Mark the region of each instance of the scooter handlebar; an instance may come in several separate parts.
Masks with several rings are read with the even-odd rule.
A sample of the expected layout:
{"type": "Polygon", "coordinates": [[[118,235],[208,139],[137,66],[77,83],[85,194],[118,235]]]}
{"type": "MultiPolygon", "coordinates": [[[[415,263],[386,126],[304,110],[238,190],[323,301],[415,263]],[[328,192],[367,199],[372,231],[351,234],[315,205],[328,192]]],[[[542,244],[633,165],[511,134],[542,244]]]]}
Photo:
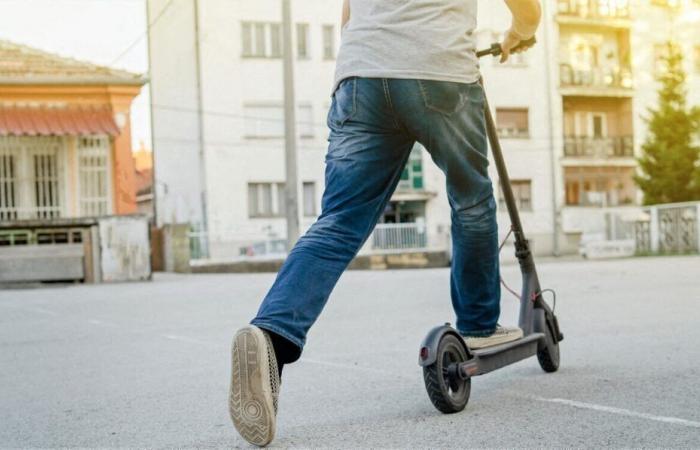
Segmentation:
{"type": "MultiPolygon", "coordinates": [[[[481,50],[476,53],[477,57],[479,58],[490,55],[496,57],[502,55],[502,48],[500,43],[494,43],[487,49],[481,50]]],[[[537,42],[534,36],[532,38],[522,41],[515,47],[511,51],[511,52],[530,47],[534,45],[537,42]]]]}

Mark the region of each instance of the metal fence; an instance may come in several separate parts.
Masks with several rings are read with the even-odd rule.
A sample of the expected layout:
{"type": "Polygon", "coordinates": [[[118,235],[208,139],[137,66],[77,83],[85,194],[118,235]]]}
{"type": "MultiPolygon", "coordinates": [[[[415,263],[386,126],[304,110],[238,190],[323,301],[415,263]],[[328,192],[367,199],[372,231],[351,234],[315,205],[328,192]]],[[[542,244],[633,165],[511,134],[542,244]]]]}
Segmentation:
{"type": "Polygon", "coordinates": [[[568,63],[560,63],[560,82],[563,87],[584,87],[607,88],[620,88],[631,89],[633,86],[632,70],[625,67],[596,68],[578,69],[568,63]]]}
{"type": "Polygon", "coordinates": [[[564,155],[568,157],[601,158],[601,159],[616,158],[629,158],[634,156],[634,142],[632,136],[627,136],[598,138],[581,136],[575,137],[564,137],[564,155]]]}
{"type": "Polygon", "coordinates": [[[568,15],[583,18],[603,19],[608,18],[629,18],[631,9],[629,0],[558,0],[558,13],[562,15],[568,15]]]}
{"type": "Polygon", "coordinates": [[[398,224],[378,224],[375,229],[371,237],[371,249],[380,251],[403,250],[407,250],[411,249],[416,250],[426,249],[428,245],[426,226],[415,223],[400,223],[398,224]]]}
{"type": "MultiPolygon", "coordinates": [[[[261,233],[255,234],[232,231],[212,233],[192,230],[189,234],[191,260],[215,260],[236,261],[285,258],[287,252],[286,240],[283,236],[261,233]]],[[[427,230],[425,224],[419,223],[403,223],[399,224],[378,224],[360,254],[414,251],[426,250],[429,244],[427,230]]]]}
{"type": "Polygon", "coordinates": [[[689,253],[700,252],[700,201],[674,204],[656,205],[644,208],[647,217],[643,220],[637,221],[635,225],[635,237],[638,253],[689,253]]]}

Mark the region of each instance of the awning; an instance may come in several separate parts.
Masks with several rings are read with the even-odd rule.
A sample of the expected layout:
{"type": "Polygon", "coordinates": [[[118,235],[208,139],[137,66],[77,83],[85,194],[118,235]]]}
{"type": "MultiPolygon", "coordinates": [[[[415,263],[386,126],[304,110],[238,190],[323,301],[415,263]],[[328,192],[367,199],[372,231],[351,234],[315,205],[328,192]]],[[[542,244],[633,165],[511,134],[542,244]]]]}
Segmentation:
{"type": "Polygon", "coordinates": [[[105,134],[112,136],[116,136],[120,134],[112,113],[108,108],[77,107],[19,106],[0,106],[0,135],[49,136],[105,134]]]}

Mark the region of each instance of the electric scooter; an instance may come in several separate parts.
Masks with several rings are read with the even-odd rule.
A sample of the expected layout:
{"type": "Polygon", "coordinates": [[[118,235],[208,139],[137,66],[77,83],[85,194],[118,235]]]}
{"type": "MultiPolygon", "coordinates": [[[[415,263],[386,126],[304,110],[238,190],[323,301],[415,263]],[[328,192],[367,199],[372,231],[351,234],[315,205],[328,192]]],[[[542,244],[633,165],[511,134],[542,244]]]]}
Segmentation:
{"type": "MultiPolygon", "coordinates": [[[[485,107],[486,131],[499,176],[505,202],[511,222],[511,229],[515,242],[515,254],[518,260],[522,276],[522,287],[520,298],[519,326],[523,331],[523,337],[518,340],[486,348],[470,349],[458,332],[448,323],[433,328],[424,339],[419,352],[419,365],[423,367],[424,382],[429,397],[434,406],[443,413],[455,413],[463,410],[468,402],[471,389],[471,378],[488,373],[514,363],[536,355],[542,369],[546,372],[558,371],[560,360],[559,342],[563,340],[554,311],[544,300],[543,293],[548,291],[555,295],[554,291],[541,289],[533,257],[522,226],[492,114],[486,100],[485,107]]],[[[502,52],[500,44],[492,44],[490,48],[477,52],[477,56],[500,56],[502,52]]],[[[516,47],[527,48],[534,45],[536,39],[532,38],[516,47]]]]}

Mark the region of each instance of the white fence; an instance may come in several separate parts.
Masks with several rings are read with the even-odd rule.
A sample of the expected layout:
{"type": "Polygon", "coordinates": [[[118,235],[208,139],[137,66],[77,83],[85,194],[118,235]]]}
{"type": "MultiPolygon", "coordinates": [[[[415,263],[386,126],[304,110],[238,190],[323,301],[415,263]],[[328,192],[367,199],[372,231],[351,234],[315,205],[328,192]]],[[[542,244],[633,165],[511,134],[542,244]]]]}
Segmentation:
{"type": "MultiPolygon", "coordinates": [[[[287,252],[285,236],[243,233],[232,231],[214,233],[193,231],[189,233],[191,260],[206,260],[237,261],[261,259],[275,259],[285,257],[287,252]]],[[[425,224],[419,223],[402,223],[400,224],[378,224],[362,249],[360,254],[397,253],[412,251],[423,251],[429,248],[428,236],[425,224]]]]}
{"type": "Polygon", "coordinates": [[[425,225],[414,223],[401,223],[397,224],[378,224],[370,237],[369,242],[371,246],[369,249],[365,248],[363,252],[380,251],[393,251],[422,250],[427,249],[428,244],[427,234],[425,225]]]}
{"type": "Polygon", "coordinates": [[[637,253],[689,253],[700,252],[700,202],[689,202],[681,203],[649,206],[644,208],[646,217],[635,224],[635,238],[637,245],[637,253]]]}

